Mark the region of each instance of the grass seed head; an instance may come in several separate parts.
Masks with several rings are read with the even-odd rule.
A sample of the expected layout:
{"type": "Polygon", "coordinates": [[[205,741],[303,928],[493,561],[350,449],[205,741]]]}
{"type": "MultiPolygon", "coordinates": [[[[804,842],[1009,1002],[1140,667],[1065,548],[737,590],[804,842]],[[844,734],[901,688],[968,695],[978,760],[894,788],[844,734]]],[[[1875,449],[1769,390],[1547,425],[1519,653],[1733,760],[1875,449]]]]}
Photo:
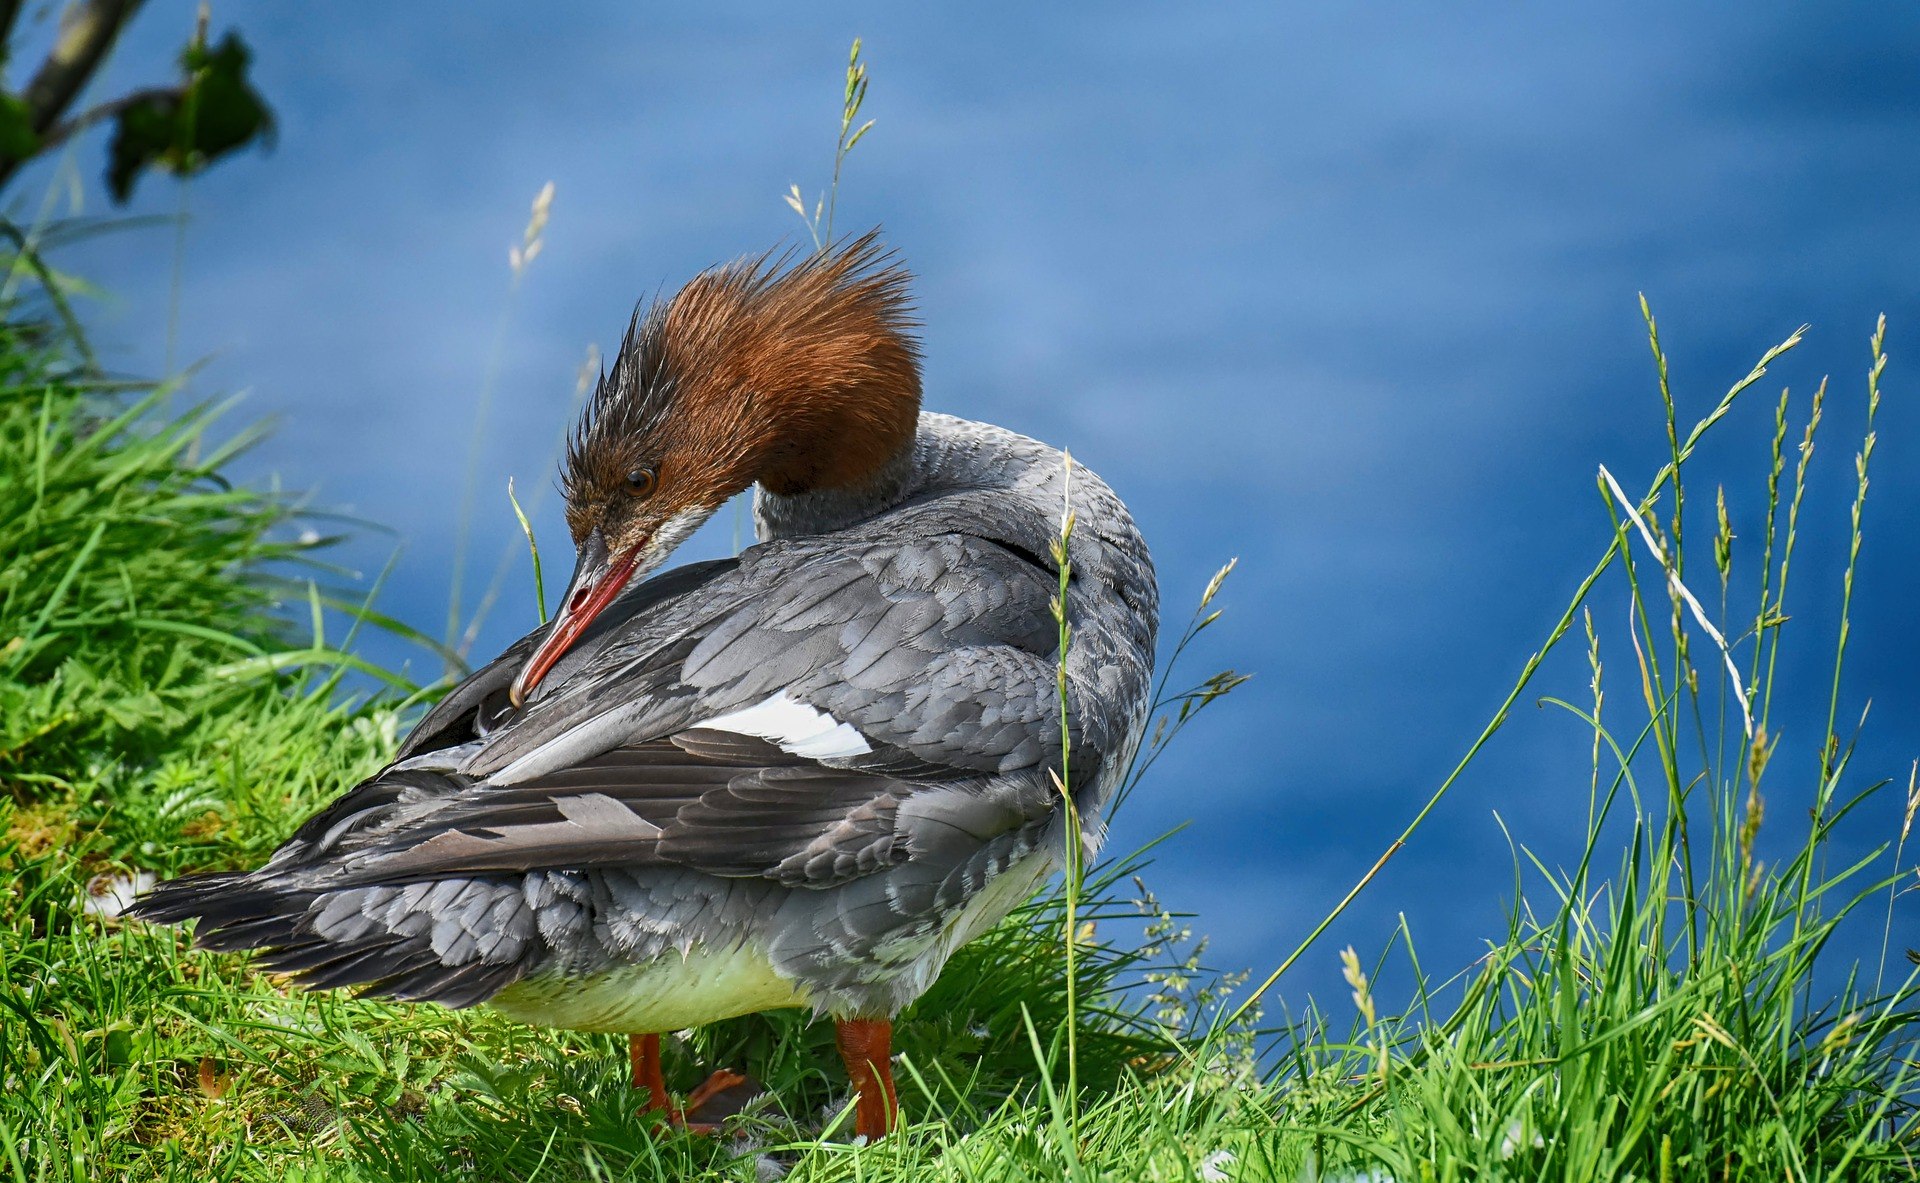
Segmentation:
{"type": "Polygon", "coordinates": [[[1343,977],[1352,990],[1352,998],[1367,1027],[1371,1029],[1376,1023],[1375,1003],[1372,998],[1368,978],[1362,969],[1356,952],[1351,945],[1340,952],[1343,977]]]}

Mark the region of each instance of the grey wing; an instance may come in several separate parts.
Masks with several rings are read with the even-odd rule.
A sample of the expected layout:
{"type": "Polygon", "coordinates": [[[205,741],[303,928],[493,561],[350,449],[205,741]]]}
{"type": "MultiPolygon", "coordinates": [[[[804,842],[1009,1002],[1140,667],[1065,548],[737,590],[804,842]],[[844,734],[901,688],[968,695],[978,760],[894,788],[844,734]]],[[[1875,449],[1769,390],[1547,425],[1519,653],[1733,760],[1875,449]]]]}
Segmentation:
{"type": "MultiPolygon", "coordinates": [[[[449,691],[415,726],[401,744],[395,761],[405,761],[436,749],[456,746],[488,734],[509,714],[508,690],[521,668],[550,630],[543,624],[511,644],[500,655],[449,691]]],[[[616,601],[586,633],[552,676],[559,678],[590,661],[624,627],[664,603],[699,590],[705,584],[739,566],[736,559],[722,559],[681,566],[653,577],[616,601]]]]}
{"type": "MultiPolygon", "coordinates": [[[[907,542],[818,549],[770,547],[691,595],[634,617],[549,696],[491,734],[458,772],[461,786],[450,796],[394,811],[349,860],[357,880],[625,865],[679,865],[715,874],[821,886],[864,875],[955,842],[979,842],[1044,823],[1058,802],[1044,769],[1057,762],[1056,626],[1048,603],[1057,577],[1032,556],[979,537],[947,535],[907,542]]],[[[1098,775],[1099,752],[1081,752],[1077,735],[1074,780],[1098,775]]]]}
{"type": "Polygon", "coordinates": [[[495,659],[459,683],[428,711],[403,740],[396,755],[396,761],[405,761],[432,750],[454,746],[483,734],[487,724],[503,712],[511,683],[550,629],[545,624],[515,641],[495,659]]]}
{"type": "MultiPolygon", "coordinates": [[[[471,780],[446,776],[472,747],[503,726],[511,727],[512,710],[506,698],[512,681],[550,629],[544,624],[509,645],[499,656],[455,686],[421,718],[399,745],[393,765],[339,797],[303,823],[276,852],[269,866],[277,867],[324,858],[345,835],[360,831],[389,828],[422,805],[462,790],[471,780]]],[[[689,564],[655,576],[615,602],[585,635],[557,671],[561,674],[591,661],[621,629],[739,566],[735,558],[689,564]]]]}
{"type": "Polygon", "coordinates": [[[718,698],[743,701],[784,691],[888,746],[927,761],[980,773],[1004,773],[1040,765],[1058,752],[1057,662],[1058,628],[1049,607],[1058,577],[1036,557],[983,538],[949,534],[904,544],[876,545],[844,555],[780,601],[757,603],[707,634],[688,656],[682,678],[718,698]]]}
{"type": "MultiPolygon", "coordinates": [[[[1038,557],[987,539],[957,534],[901,541],[811,548],[775,544],[751,550],[739,569],[607,644],[597,657],[486,742],[460,771],[501,784],[550,773],[619,746],[662,737],[785,694],[859,731],[885,759],[906,757],[928,766],[988,774],[1043,766],[1060,750],[1056,687],[1058,632],[1050,608],[1058,576],[1038,557]]],[[[1069,713],[1076,780],[1095,771],[1102,756],[1101,704],[1069,678],[1069,713]]]]}
{"type": "Polygon", "coordinates": [[[623,747],[564,771],[507,786],[467,783],[431,801],[414,816],[350,840],[335,855],[339,883],[356,885],[535,871],[676,866],[724,877],[766,878],[789,886],[826,887],[873,873],[950,842],[957,833],[979,841],[1040,824],[1045,816],[1025,808],[1018,796],[977,786],[920,782],[830,765],[789,753],[763,738],[694,728],[665,740],[623,747]],[[938,832],[916,833],[930,823],[938,832]]]}

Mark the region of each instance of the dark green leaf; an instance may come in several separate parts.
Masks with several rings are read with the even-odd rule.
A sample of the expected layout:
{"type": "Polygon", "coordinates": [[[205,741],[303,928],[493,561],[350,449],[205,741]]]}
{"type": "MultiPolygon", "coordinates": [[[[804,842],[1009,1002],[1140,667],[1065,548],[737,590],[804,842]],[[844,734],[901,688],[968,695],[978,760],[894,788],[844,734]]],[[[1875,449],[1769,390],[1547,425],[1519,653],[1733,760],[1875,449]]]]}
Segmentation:
{"type": "Polygon", "coordinates": [[[152,166],[183,177],[199,172],[215,160],[258,140],[270,143],[273,130],[272,113],[247,77],[251,54],[237,33],[228,32],[216,46],[190,45],[182,55],[183,81],[177,89],[153,91],[120,111],[106,176],[115,201],[126,202],[141,171],[152,166]]]}
{"type": "Polygon", "coordinates": [[[0,93],[0,158],[12,160],[24,160],[39,150],[40,138],[33,130],[25,103],[18,96],[8,93],[0,93]]]}

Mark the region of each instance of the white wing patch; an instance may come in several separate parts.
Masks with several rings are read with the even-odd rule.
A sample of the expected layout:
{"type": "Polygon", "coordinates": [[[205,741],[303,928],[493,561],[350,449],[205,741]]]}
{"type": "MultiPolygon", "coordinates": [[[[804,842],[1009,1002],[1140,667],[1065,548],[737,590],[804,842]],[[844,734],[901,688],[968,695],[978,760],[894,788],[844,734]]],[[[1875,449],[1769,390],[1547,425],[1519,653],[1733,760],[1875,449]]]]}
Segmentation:
{"type": "Polygon", "coordinates": [[[697,727],[749,735],[770,741],[789,754],[811,759],[842,758],[867,754],[874,749],[856,728],[791,697],[782,691],[758,703],[693,725],[697,727]]]}

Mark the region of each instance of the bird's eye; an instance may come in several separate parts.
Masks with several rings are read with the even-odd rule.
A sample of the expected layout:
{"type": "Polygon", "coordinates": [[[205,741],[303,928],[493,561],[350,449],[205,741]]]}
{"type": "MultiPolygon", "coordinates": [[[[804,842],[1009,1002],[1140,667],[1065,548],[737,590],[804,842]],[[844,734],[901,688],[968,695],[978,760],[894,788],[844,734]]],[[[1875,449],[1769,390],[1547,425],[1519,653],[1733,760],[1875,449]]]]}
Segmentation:
{"type": "Polygon", "coordinates": [[[654,492],[658,477],[654,469],[644,467],[631,470],[626,476],[626,482],[630,492],[636,497],[643,498],[650,496],[654,492]]]}

